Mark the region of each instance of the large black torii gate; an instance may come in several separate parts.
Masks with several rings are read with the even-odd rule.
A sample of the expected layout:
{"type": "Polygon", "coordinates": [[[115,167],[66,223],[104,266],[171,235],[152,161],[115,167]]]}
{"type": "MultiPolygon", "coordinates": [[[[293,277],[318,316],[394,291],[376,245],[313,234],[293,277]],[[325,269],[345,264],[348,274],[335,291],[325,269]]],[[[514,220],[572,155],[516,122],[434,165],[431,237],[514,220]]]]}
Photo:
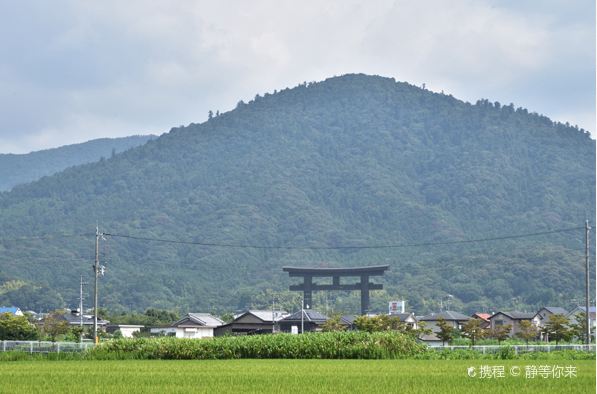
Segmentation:
{"type": "Polygon", "coordinates": [[[389,267],[388,265],[380,265],[378,266],[334,268],[304,267],[283,267],[283,271],[288,272],[290,277],[303,277],[303,283],[296,285],[291,285],[289,290],[294,291],[303,291],[304,294],[303,299],[305,304],[309,309],[312,304],[312,292],[319,290],[329,291],[332,290],[360,290],[361,294],[361,314],[364,315],[369,312],[370,301],[369,290],[379,290],[383,289],[383,285],[369,282],[369,277],[374,276],[382,276],[389,267]],[[360,282],[352,284],[340,284],[340,277],[360,277],[360,282]],[[319,284],[312,282],[315,277],[332,277],[332,284],[319,284]]]}

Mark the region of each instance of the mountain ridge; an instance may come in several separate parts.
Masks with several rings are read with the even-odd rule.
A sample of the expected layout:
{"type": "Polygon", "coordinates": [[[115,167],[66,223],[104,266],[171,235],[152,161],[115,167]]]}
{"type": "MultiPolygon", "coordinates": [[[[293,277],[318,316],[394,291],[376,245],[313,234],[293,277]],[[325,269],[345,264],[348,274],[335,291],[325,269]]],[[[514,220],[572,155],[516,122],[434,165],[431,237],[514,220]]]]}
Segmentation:
{"type": "MultiPolygon", "coordinates": [[[[257,97],[203,123],[174,129],[149,143],[98,163],[79,166],[0,195],[0,224],[6,233],[24,235],[46,234],[57,228],[77,234],[90,232],[97,220],[107,232],[199,241],[275,245],[325,245],[429,242],[483,237],[567,227],[583,222],[586,210],[594,212],[594,191],[585,187],[594,177],[594,142],[587,133],[524,110],[480,100],[475,105],[383,77],[348,75],[257,97]]],[[[504,244],[388,251],[263,251],[152,244],[114,238],[106,241],[109,272],[103,280],[107,306],[174,307],[229,309],[268,305],[273,291],[290,302],[291,296],[284,290],[290,282],[281,272],[281,265],[357,265],[389,261],[392,270],[383,278],[386,290],[371,300],[380,309],[389,297],[406,296],[419,311],[431,310],[439,294],[454,294],[463,309],[511,303],[513,298],[524,298],[524,305],[559,301],[565,293],[577,294],[582,273],[570,257],[577,246],[574,237],[558,234],[531,242],[514,240],[504,244]],[[554,274],[559,279],[546,289],[543,283],[554,274]],[[532,267],[540,261],[542,273],[532,267]]],[[[89,261],[91,241],[77,238],[44,244],[31,240],[27,247],[0,243],[0,272],[11,278],[47,282],[47,286],[63,294],[67,303],[75,292],[67,287],[86,265],[78,263],[52,270],[40,263],[43,259],[89,261]]],[[[339,308],[354,308],[355,296],[339,294],[334,299],[339,308]]]]}
{"type": "Polygon", "coordinates": [[[120,138],[102,138],[91,140],[81,143],[65,145],[59,147],[30,152],[25,154],[0,154],[0,192],[9,190],[16,185],[32,182],[44,176],[52,175],[72,166],[93,162],[142,144],[157,136],[151,135],[134,135],[120,138]]]}

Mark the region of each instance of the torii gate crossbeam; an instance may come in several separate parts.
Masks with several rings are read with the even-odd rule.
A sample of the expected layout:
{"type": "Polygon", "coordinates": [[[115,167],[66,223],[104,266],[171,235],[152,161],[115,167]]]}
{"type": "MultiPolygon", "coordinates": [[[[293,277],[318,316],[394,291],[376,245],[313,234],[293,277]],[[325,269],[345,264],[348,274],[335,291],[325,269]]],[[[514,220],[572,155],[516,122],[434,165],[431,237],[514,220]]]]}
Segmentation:
{"type": "Polygon", "coordinates": [[[312,292],[319,290],[327,291],[336,290],[360,290],[361,294],[361,314],[364,315],[369,312],[370,304],[369,290],[382,290],[384,285],[369,282],[370,276],[382,276],[389,267],[388,265],[381,265],[378,266],[334,268],[304,267],[283,267],[283,271],[288,272],[290,277],[303,277],[303,283],[296,285],[291,285],[289,289],[292,291],[302,291],[303,295],[304,305],[312,306],[312,292]],[[341,277],[356,277],[360,278],[360,282],[353,284],[341,284],[341,277]],[[319,277],[332,277],[332,284],[318,284],[313,282],[313,279],[319,277]]]}

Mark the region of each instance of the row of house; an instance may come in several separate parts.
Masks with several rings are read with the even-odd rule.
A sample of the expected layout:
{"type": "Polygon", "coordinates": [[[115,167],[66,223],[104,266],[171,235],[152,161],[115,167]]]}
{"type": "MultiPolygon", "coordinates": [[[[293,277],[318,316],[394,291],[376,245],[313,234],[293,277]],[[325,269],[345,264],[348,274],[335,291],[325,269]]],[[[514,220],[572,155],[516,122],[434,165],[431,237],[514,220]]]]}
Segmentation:
{"type": "Polygon", "coordinates": [[[302,326],[305,331],[317,331],[323,323],[328,320],[327,316],[312,310],[303,310],[301,319],[301,311],[291,314],[284,311],[249,310],[235,316],[231,323],[226,323],[217,317],[207,313],[189,313],[178,321],[167,327],[155,327],[150,329],[151,334],[158,335],[168,335],[180,338],[199,338],[230,335],[244,335],[267,334],[278,332],[299,333],[302,326]]]}
{"type": "MultiPolygon", "coordinates": [[[[236,316],[229,324],[210,314],[204,313],[190,313],[170,326],[150,329],[153,334],[170,335],[182,338],[198,338],[228,335],[248,335],[270,333],[275,332],[300,333],[303,328],[305,332],[321,330],[321,326],[328,320],[327,316],[314,310],[307,309],[290,314],[280,311],[249,310],[236,316]]],[[[431,345],[442,343],[436,335],[439,331],[438,322],[442,319],[458,330],[471,319],[481,319],[483,328],[494,329],[501,325],[511,325],[511,330],[509,335],[514,338],[520,330],[520,322],[526,320],[530,321],[537,327],[538,331],[548,323],[551,316],[555,314],[563,314],[574,324],[578,312],[584,312],[584,307],[578,307],[569,312],[560,307],[545,307],[534,313],[502,311],[493,314],[481,313],[476,313],[470,316],[454,311],[447,311],[420,316],[416,316],[412,313],[402,313],[392,315],[416,329],[420,322],[424,322],[426,327],[431,330],[431,334],[423,336],[420,339],[431,345]]],[[[346,315],[341,317],[340,323],[348,329],[354,329],[355,315],[346,315]]],[[[595,308],[591,307],[590,314],[592,333],[595,329],[595,308]]]]}
{"type": "MultiPolygon", "coordinates": [[[[548,339],[543,337],[543,330],[549,322],[551,317],[556,314],[565,316],[569,320],[571,324],[577,323],[577,315],[582,312],[585,313],[586,307],[577,307],[570,311],[560,307],[555,307],[547,306],[534,313],[511,311],[500,311],[494,314],[478,313],[468,316],[458,312],[448,311],[426,315],[417,318],[417,322],[425,322],[427,328],[431,329],[432,333],[422,338],[420,338],[432,345],[441,344],[441,340],[436,335],[440,330],[437,323],[442,319],[456,329],[461,329],[463,325],[472,319],[477,319],[481,320],[481,328],[494,330],[499,327],[509,325],[511,328],[509,332],[509,337],[516,337],[521,331],[521,321],[529,321],[536,327],[540,340],[548,339]]],[[[594,333],[596,328],[596,312],[595,307],[589,307],[589,315],[591,332],[594,333]]]]}
{"type": "MultiPolygon", "coordinates": [[[[323,324],[328,320],[327,316],[314,310],[306,309],[290,314],[284,311],[249,310],[235,316],[231,322],[227,323],[209,313],[189,313],[179,320],[166,327],[153,327],[149,329],[152,335],[166,335],[181,338],[202,338],[229,335],[249,335],[279,332],[294,333],[320,331],[323,324]]],[[[572,323],[576,323],[577,314],[585,311],[585,307],[577,307],[570,311],[557,307],[547,306],[534,313],[512,311],[500,311],[494,314],[478,313],[469,316],[453,311],[444,311],[423,316],[416,316],[412,313],[391,314],[416,329],[420,322],[424,322],[426,327],[431,330],[430,334],[422,336],[421,340],[431,345],[442,344],[436,334],[440,331],[438,321],[443,320],[454,328],[459,329],[471,319],[480,319],[482,328],[493,329],[500,326],[509,325],[511,329],[508,336],[515,337],[520,331],[520,323],[525,320],[531,322],[540,333],[553,315],[558,314],[566,316],[572,323]]],[[[114,324],[98,318],[98,326],[101,330],[111,333],[118,331],[125,337],[132,337],[134,333],[144,329],[144,325],[114,324]]],[[[76,309],[63,314],[60,318],[66,320],[69,325],[81,325],[85,327],[92,327],[94,323],[94,315],[80,314],[76,309]]],[[[340,323],[350,330],[354,328],[355,315],[341,316],[340,323]]],[[[590,307],[589,312],[591,331],[595,333],[596,325],[595,307],[590,307]]],[[[0,307],[0,312],[22,315],[21,311],[17,308],[0,307]]]]}

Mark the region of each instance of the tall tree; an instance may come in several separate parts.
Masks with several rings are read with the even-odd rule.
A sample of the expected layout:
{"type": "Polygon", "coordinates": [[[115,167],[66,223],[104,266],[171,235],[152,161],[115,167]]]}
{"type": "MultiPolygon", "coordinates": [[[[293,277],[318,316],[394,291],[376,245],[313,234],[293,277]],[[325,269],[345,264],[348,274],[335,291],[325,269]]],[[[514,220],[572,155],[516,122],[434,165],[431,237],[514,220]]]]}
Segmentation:
{"type": "Polygon", "coordinates": [[[509,336],[512,329],[512,325],[506,324],[508,325],[500,325],[496,326],[490,331],[489,335],[490,337],[498,340],[498,344],[501,344],[502,341],[510,337],[509,336]]]}
{"type": "MultiPolygon", "coordinates": [[[[578,338],[578,340],[584,343],[586,336],[586,326],[587,328],[586,319],[586,312],[579,312],[575,317],[576,322],[570,325],[571,330],[574,337],[578,338]]],[[[591,342],[595,337],[595,333],[591,331],[591,342]]]]}
{"type": "Polygon", "coordinates": [[[485,330],[481,326],[481,321],[478,319],[471,319],[463,325],[462,330],[462,335],[470,339],[471,341],[471,346],[475,346],[475,342],[479,339],[483,338],[486,334],[485,330]]]}
{"type": "Polygon", "coordinates": [[[43,322],[42,328],[42,332],[53,342],[57,341],[58,336],[66,334],[69,332],[69,325],[67,321],[61,318],[61,314],[59,311],[55,311],[46,316],[43,322]]]}
{"type": "Polygon", "coordinates": [[[439,318],[437,324],[439,330],[436,334],[439,339],[442,340],[442,345],[445,345],[445,341],[446,342],[450,343],[453,338],[454,334],[454,327],[444,319],[443,318],[439,318]]]}
{"type": "Polygon", "coordinates": [[[525,341],[528,347],[529,341],[535,339],[538,334],[538,330],[536,326],[532,322],[528,320],[522,320],[519,325],[520,331],[516,335],[525,341]]]}
{"type": "Polygon", "coordinates": [[[562,340],[566,341],[571,339],[573,332],[569,326],[569,319],[565,316],[561,314],[555,314],[550,316],[549,322],[545,325],[545,331],[549,336],[550,341],[555,339],[556,345],[562,340]]]}

